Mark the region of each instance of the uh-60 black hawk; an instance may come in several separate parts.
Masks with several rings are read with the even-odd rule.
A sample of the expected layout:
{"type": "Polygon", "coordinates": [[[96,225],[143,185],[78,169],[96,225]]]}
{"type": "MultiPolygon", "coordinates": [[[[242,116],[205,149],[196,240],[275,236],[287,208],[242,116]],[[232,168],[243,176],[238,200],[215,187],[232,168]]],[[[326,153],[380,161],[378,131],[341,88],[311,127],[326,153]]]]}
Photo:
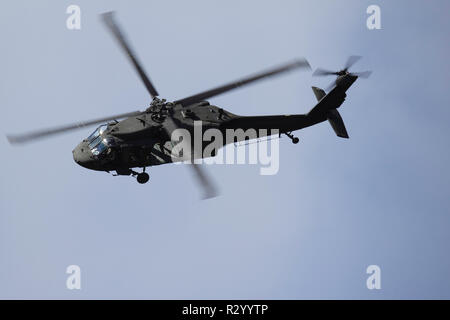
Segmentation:
{"type": "MultiPolygon", "coordinates": [[[[351,56],[343,70],[335,72],[318,69],[312,75],[334,75],[338,77],[333,83],[327,95],[324,90],[313,87],[314,94],[319,102],[307,114],[258,116],[237,116],[204,100],[236,88],[298,68],[311,68],[304,58],[243,79],[172,102],[160,99],[157,91],[151,82],[114,19],[113,12],[101,14],[104,23],[114,36],[131,61],[152,98],[150,105],[146,110],[130,112],[79,123],[18,135],[12,135],[7,137],[11,144],[22,143],[87,126],[103,123],[87,138],[82,141],[73,151],[73,157],[76,163],[88,169],[110,172],[115,171],[117,175],[129,175],[136,176],[139,183],[146,183],[150,177],[145,171],[145,167],[175,162],[171,152],[174,144],[171,140],[172,132],[178,128],[183,128],[193,133],[195,121],[202,121],[202,131],[215,128],[224,133],[226,129],[255,129],[258,133],[275,129],[290,138],[294,144],[299,140],[293,136],[292,131],[311,126],[328,120],[338,137],[349,138],[346,129],[337,108],[344,102],[347,89],[360,77],[368,77],[371,72],[351,73],[347,69],[360,58],[356,56],[351,56]],[[144,168],[140,174],[132,168],[144,168]]],[[[204,190],[204,199],[217,195],[215,187],[198,165],[194,163],[190,165],[204,190]]],[[[203,152],[199,154],[192,154],[190,160],[203,157],[203,152]]]]}

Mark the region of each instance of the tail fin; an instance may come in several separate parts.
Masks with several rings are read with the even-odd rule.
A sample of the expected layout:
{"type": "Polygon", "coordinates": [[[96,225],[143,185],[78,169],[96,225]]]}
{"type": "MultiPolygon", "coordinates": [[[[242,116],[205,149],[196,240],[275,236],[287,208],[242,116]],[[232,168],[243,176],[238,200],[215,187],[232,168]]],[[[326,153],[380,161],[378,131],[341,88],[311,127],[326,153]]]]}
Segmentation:
{"type": "Polygon", "coordinates": [[[324,90],[317,87],[314,87],[313,85],[312,89],[318,101],[320,101],[326,94],[324,90]]]}
{"type": "MultiPolygon", "coordinates": [[[[323,103],[318,105],[311,111],[320,112],[326,112],[326,117],[335,132],[338,137],[345,138],[349,138],[348,134],[341,116],[336,108],[325,110],[319,105],[323,105],[323,103]]],[[[316,97],[319,102],[326,96],[325,90],[315,87],[311,87],[316,97]]]]}

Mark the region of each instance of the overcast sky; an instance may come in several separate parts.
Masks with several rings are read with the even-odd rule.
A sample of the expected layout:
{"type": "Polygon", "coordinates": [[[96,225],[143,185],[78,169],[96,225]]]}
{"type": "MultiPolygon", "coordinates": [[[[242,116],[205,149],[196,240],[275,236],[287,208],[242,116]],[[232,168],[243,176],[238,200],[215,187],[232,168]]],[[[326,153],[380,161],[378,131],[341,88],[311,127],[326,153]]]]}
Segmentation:
{"type": "MultiPolygon", "coordinates": [[[[141,186],[132,177],[117,177],[84,169],[73,162],[71,150],[95,128],[88,128],[24,146],[10,146],[6,139],[0,139],[0,298],[139,298],[252,299],[349,298],[450,298],[450,224],[449,79],[449,1],[209,1],[40,1],[8,1],[0,12],[0,38],[3,44],[0,54],[0,79],[1,131],[3,135],[146,108],[149,102],[148,94],[126,58],[98,19],[98,14],[113,9],[161,96],[172,101],[297,57],[306,56],[313,68],[322,67],[339,70],[351,54],[364,56],[352,70],[373,70],[372,78],[355,82],[340,110],[351,139],[338,139],[327,122],[295,133],[301,140],[296,146],[284,137],[280,142],[280,170],[276,176],[261,176],[258,165],[218,165],[205,167],[221,189],[221,197],[201,202],[195,182],[186,166],[168,165],[150,168],[150,183],[141,186]],[[381,30],[366,29],[366,8],[372,3],[381,6],[381,30]],[[71,3],[81,6],[81,30],[66,29],[66,9],[71,3]],[[73,264],[81,266],[81,290],[66,289],[66,267],[73,264]],[[381,290],[366,289],[366,267],[373,264],[381,267],[381,290]]],[[[316,102],[311,86],[327,87],[332,78],[311,78],[311,72],[300,71],[213,98],[210,102],[240,115],[294,114],[307,112],[316,102]]]]}

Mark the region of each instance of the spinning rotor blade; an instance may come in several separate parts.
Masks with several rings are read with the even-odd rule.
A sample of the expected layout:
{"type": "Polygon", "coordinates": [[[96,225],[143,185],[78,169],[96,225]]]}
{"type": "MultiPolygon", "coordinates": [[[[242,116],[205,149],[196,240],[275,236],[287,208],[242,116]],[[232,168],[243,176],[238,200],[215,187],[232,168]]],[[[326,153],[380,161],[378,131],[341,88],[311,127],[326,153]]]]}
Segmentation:
{"type": "Polygon", "coordinates": [[[187,97],[176,101],[173,103],[180,104],[186,106],[212,97],[240,87],[262,79],[266,78],[298,68],[306,68],[310,69],[310,66],[306,59],[300,59],[291,63],[285,64],[281,66],[247,77],[212,89],[187,97]]]}
{"type": "Polygon", "coordinates": [[[121,31],[114,19],[114,12],[108,12],[101,15],[102,19],[105,24],[112,33],[122,48],[127,54],[133,64],[145,86],[152,97],[153,98],[159,95],[158,93],[147,76],[144,70],[138,60],[134,52],[133,52],[124,35],[121,31]]]}
{"type": "Polygon", "coordinates": [[[199,164],[192,163],[193,172],[195,175],[199,184],[200,184],[203,190],[203,195],[202,199],[206,199],[213,198],[219,195],[212,181],[207,175],[206,173],[199,164]]]}
{"type": "Polygon", "coordinates": [[[349,58],[348,58],[344,68],[345,72],[346,71],[352,66],[359,60],[361,59],[361,56],[349,56],[349,58]]]}
{"type": "Polygon", "coordinates": [[[74,130],[88,126],[97,124],[112,120],[134,116],[141,114],[143,112],[137,111],[125,113],[112,116],[108,117],[100,118],[88,121],[76,123],[54,128],[46,129],[41,130],[19,135],[8,135],[7,137],[8,141],[12,144],[16,144],[23,143],[43,138],[57,134],[66,132],[74,130]]]}
{"type": "MultiPolygon", "coordinates": [[[[199,164],[195,164],[191,159],[191,165],[189,165],[192,169],[192,171],[198,182],[203,190],[203,194],[202,199],[207,199],[212,198],[218,196],[217,190],[214,184],[199,164]]],[[[166,117],[167,125],[162,126],[170,140],[173,129],[179,128],[170,114],[166,117]]],[[[184,143],[183,141],[180,143],[184,143]]]]}
{"type": "Polygon", "coordinates": [[[313,74],[313,76],[321,76],[336,75],[336,72],[332,71],[319,68],[318,69],[317,68],[313,74]]]}
{"type": "Polygon", "coordinates": [[[372,71],[365,71],[363,72],[352,72],[352,74],[358,76],[358,77],[366,79],[367,78],[372,74],[372,71]]]}
{"type": "Polygon", "coordinates": [[[333,82],[328,85],[324,90],[327,92],[331,91],[334,87],[336,84],[334,80],[333,82]]]}

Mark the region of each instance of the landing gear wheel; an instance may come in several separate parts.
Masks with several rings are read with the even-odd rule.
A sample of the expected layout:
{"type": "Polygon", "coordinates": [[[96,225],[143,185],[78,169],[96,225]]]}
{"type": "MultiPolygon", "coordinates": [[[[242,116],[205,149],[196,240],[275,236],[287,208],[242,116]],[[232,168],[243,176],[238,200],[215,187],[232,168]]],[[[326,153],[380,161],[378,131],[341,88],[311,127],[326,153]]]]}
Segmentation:
{"type": "Polygon", "coordinates": [[[145,184],[149,179],[149,175],[147,173],[143,172],[137,175],[137,182],[141,184],[145,184]]]}
{"type": "Polygon", "coordinates": [[[299,138],[295,137],[291,132],[284,132],[285,135],[290,138],[293,143],[293,144],[297,144],[299,142],[299,138]]]}

